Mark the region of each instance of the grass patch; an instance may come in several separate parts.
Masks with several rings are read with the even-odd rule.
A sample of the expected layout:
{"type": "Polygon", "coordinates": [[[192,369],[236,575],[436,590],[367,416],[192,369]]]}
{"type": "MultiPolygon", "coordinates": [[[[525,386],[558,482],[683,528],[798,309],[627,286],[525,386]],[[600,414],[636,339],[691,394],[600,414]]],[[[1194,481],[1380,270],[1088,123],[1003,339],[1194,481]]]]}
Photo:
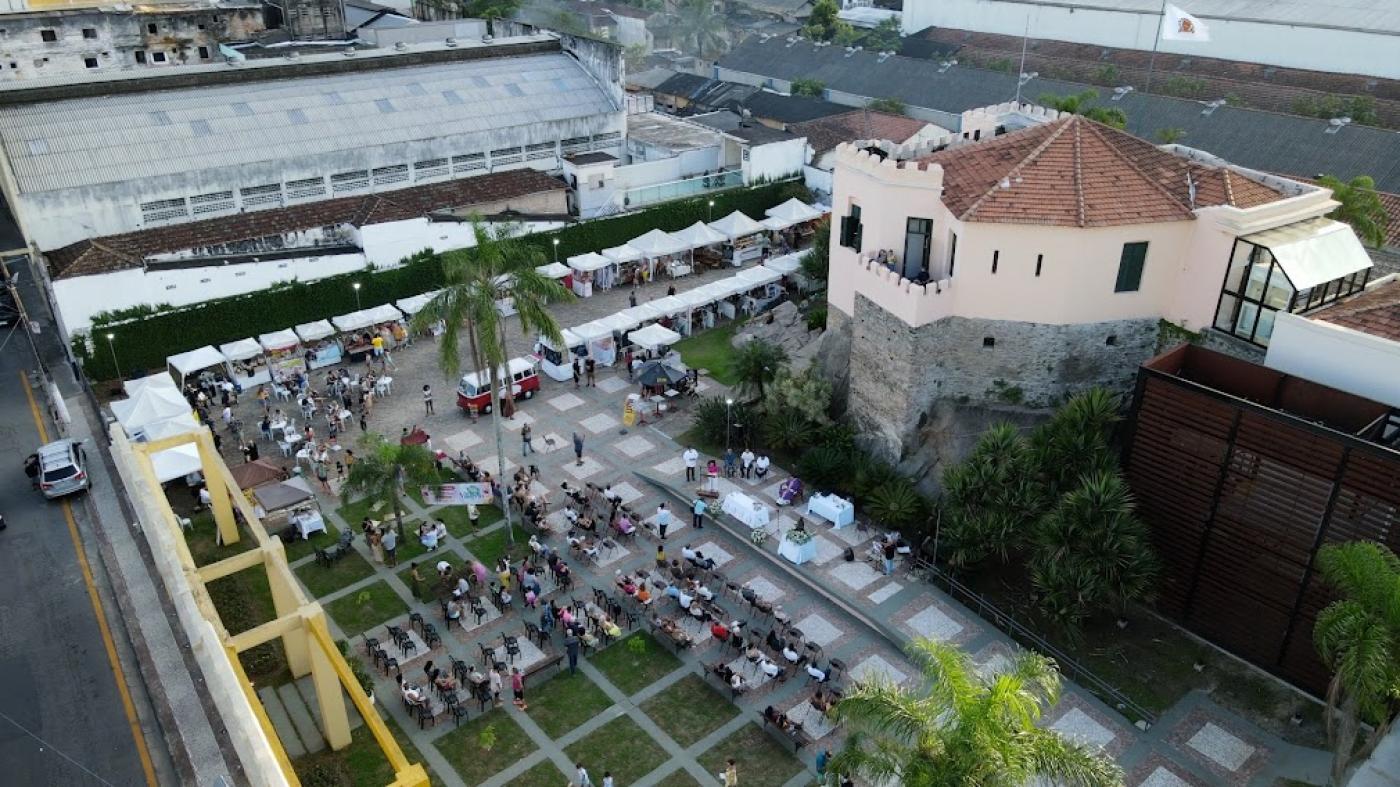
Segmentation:
{"type": "MultiPolygon", "coordinates": [[[[276,618],[276,609],[265,571],[254,567],[208,583],[207,589],[223,623],[231,634],[237,634],[276,618]]],[[[280,638],[252,648],[240,654],[244,670],[253,681],[260,685],[280,685],[292,679],[280,638]]]]}
{"type": "Polygon", "coordinates": [[[339,538],[340,532],[336,525],[326,519],[326,531],[312,534],[310,538],[306,539],[297,538],[290,542],[284,542],[284,550],[289,563],[313,554],[317,548],[327,548],[335,545],[339,538]]]}
{"type": "Polygon", "coordinates": [[[494,505],[483,505],[478,507],[479,518],[476,529],[471,526],[466,506],[443,506],[432,512],[432,516],[443,521],[447,526],[449,534],[458,538],[465,538],[478,530],[483,529],[503,519],[503,515],[500,509],[494,505]]]}
{"type": "MultiPolygon", "coordinates": [[[[395,775],[388,761],[366,725],[353,731],[350,745],[339,751],[326,750],[294,759],[292,765],[302,783],[308,785],[344,785],[348,787],[381,787],[394,781],[395,775]]],[[[422,755],[391,717],[384,717],[385,722],[410,763],[423,763],[422,755]]],[[[429,779],[436,784],[442,782],[429,768],[429,779]]]]}
{"type": "Polygon", "coordinates": [[[700,787],[700,783],[684,769],[679,769],[655,783],[657,787],[700,787]]]}
{"type": "Polygon", "coordinates": [[[708,370],[710,377],[727,386],[733,386],[737,381],[731,369],[729,360],[734,351],[730,343],[741,324],[738,319],[725,325],[696,334],[677,343],[673,348],[680,353],[683,361],[689,368],[702,368],[708,370]]]}
{"type": "Polygon", "coordinates": [[[572,762],[582,762],[596,782],[601,783],[604,772],[611,772],[618,785],[632,784],[667,761],[668,756],[654,740],[629,717],[621,716],[600,727],[565,749],[572,762]]]}
{"type": "Polygon", "coordinates": [[[337,622],[345,633],[347,638],[351,638],[393,618],[408,613],[408,607],[391,587],[383,579],[355,593],[349,594],[326,604],[326,610],[337,622]]]}
{"type": "Polygon", "coordinates": [[[565,668],[554,677],[537,686],[530,689],[529,700],[531,718],[552,738],[557,738],[576,728],[613,704],[604,691],[581,672],[572,675],[565,668]]]}
{"type": "Polygon", "coordinates": [[[326,566],[313,562],[301,565],[294,570],[312,596],[319,598],[375,574],[375,568],[359,554],[353,552],[326,566]]]}
{"type": "Polygon", "coordinates": [[[750,723],[729,736],[696,759],[708,773],[718,774],[725,770],[727,758],[735,759],[740,784],[782,785],[805,769],[803,764],[792,755],[785,746],[763,731],[758,725],[750,723]]]}
{"type": "Polygon", "coordinates": [[[528,551],[525,541],[529,538],[516,526],[515,530],[516,541],[514,545],[508,545],[506,529],[503,527],[464,542],[466,549],[479,561],[490,569],[494,569],[496,562],[502,557],[509,554],[513,561],[517,561],[525,556],[528,551]]]}
{"type": "MultiPolygon", "coordinates": [[[[456,568],[468,565],[470,561],[457,549],[439,549],[431,554],[428,559],[419,561],[419,574],[423,579],[421,592],[416,593],[415,598],[426,603],[432,603],[437,601],[442,584],[436,572],[436,563],[440,560],[447,560],[456,568]]],[[[401,581],[413,591],[414,583],[411,577],[412,568],[409,564],[397,573],[401,581]]]]}
{"type": "MultiPolygon", "coordinates": [[[[367,517],[378,520],[392,522],[394,518],[392,507],[386,504],[381,504],[378,509],[374,509],[374,503],[365,497],[336,509],[337,514],[352,528],[359,528],[363,520],[367,517]]],[[[405,512],[404,517],[408,519],[409,513],[405,512]]]]}
{"type": "Polygon", "coordinates": [[[206,510],[190,516],[191,526],[186,532],[186,544],[196,565],[203,566],[239,554],[255,547],[257,543],[245,526],[239,524],[240,541],[231,545],[220,546],[217,542],[217,530],[212,512],[206,510]]]}
{"type": "Polygon", "coordinates": [[[740,714],[740,709],[712,688],[699,675],[688,675],[642,703],[640,707],[662,730],[683,747],[689,747],[740,714]]]}
{"type": "Polygon", "coordinates": [[[558,787],[561,781],[568,779],[551,760],[546,759],[521,774],[507,783],[506,787],[558,787]]]}
{"type": "Polygon", "coordinates": [[[665,649],[646,632],[638,631],[595,654],[591,659],[591,663],[606,675],[609,680],[626,694],[631,695],[650,685],[679,667],[681,663],[677,657],[665,649]],[[640,652],[635,652],[631,643],[639,639],[647,644],[640,652]]]}
{"type": "Polygon", "coordinates": [[[503,710],[493,709],[439,738],[434,744],[466,784],[480,784],[507,767],[535,751],[537,747],[520,726],[503,710]]]}

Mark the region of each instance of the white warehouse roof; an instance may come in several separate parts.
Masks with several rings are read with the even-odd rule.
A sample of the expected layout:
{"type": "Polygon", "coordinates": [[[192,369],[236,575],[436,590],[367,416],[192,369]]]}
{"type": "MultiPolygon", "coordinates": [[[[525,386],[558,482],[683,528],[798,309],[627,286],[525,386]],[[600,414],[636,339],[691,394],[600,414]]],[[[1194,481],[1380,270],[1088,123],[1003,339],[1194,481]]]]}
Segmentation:
{"type": "MultiPolygon", "coordinates": [[[[1392,0],[1194,0],[1177,4],[1196,17],[1260,22],[1294,26],[1350,29],[1386,34],[1400,33],[1400,6],[1392,0]]],[[[1017,0],[1017,4],[1043,5],[1136,13],[1158,16],[1162,7],[1161,0],[1114,0],[1113,4],[1098,0],[1017,0]]]]}
{"type": "MultiPolygon", "coordinates": [[[[519,127],[515,145],[556,141],[557,133],[542,124],[617,112],[607,94],[572,56],[557,51],[414,66],[37,102],[0,107],[0,134],[21,192],[39,192],[290,160],[312,167],[311,172],[333,170],[329,164],[312,165],[307,158],[403,143],[476,135],[486,144],[492,132],[519,127]]],[[[387,163],[350,156],[336,166],[349,170],[387,163]]],[[[268,182],[281,180],[281,167],[275,167],[268,182]]],[[[463,148],[438,155],[479,153],[463,148]]]]}

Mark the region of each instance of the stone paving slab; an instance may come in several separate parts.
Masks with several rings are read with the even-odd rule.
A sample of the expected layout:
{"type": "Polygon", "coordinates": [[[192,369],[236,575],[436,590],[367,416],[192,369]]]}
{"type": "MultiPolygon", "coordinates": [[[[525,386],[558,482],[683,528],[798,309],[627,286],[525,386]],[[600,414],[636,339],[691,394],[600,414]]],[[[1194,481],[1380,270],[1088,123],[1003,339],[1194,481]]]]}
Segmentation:
{"type": "Polygon", "coordinates": [[[258,689],[257,693],[272,724],[288,756],[293,758],[302,756],[307,753],[306,747],[302,744],[296,728],[282,703],[276,688],[264,686],[258,689]]]}
{"type": "Polygon", "coordinates": [[[326,749],[325,739],[293,684],[288,683],[278,687],[276,691],[286,713],[307,751],[313,753],[326,749]]]}

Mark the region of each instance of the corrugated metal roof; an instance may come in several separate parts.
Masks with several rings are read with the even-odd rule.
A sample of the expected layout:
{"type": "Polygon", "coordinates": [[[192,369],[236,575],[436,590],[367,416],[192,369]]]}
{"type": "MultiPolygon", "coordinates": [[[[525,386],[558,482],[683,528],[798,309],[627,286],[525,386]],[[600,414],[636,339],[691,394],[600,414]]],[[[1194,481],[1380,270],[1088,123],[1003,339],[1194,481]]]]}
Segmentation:
{"type": "MultiPolygon", "coordinates": [[[[1203,102],[1133,92],[1117,102],[1109,101],[1110,92],[1084,84],[1036,78],[1024,86],[1021,100],[1034,103],[1044,92],[1067,96],[1091,88],[1099,91],[1102,105],[1120,108],[1128,115],[1128,131],[1149,141],[1162,129],[1179,129],[1185,133],[1179,144],[1203,150],[1245,167],[1310,177],[1323,172],[1346,180],[1359,175],[1372,175],[1380,191],[1400,191],[1400,133],[1383,129],[1352,125],[1335,134],[1324,133],[1330,125],[1324,120],[1223,106],[1203,116],[1203,102]]],[[[803,40],[789,45],[783,38],[764,40],[754,37],[736,47],[719,61],[719,68],[790,81],[806,78],[822,81],[828,89],[872,98],[895,97],[911,105],[955,114],[1014,99],[1017,76],[957,65],[940,73],[939,62],[895,56],[879,61],[876,54],[859,51],[849,55],[838,46],[817,47],[803,40]]]]}
{"type": "Polygon", "coordinates": [[[334,152],[522,127],[616,111],[606,94],[573,58],[560,52],[341,74],[77,99],[0,107],[0,137],[21,191],[31,193],[326,154],[334,152]]]}

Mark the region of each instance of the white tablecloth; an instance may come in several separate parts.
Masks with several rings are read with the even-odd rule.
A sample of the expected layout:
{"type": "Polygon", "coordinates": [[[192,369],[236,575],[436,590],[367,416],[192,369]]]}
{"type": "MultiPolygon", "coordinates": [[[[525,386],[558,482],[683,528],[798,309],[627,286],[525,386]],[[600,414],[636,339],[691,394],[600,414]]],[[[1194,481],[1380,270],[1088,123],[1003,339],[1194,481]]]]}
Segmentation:
{"type": "Polygon", "coordinates": [[[837,530],[854,522],[854,507],[852,503],[835,495],[826,495],[814,494],[809,498],[807,509],[809,515],[819,516],[833,523],[837,530]]]}
{"type": "Polygon", "coordinates": [[[319,512],[312,510],[297,513],[290,517],[291,524],[295,526],[303,539],[309,538],[310,534],[318,531],[327,532],[324,520],[319,512]]]}
{"type": "Polygon", "coordinates": [[[791,562],[799,565],[813,559],[816,554],[816,546],[815,539],[808,540],[805,544],[796,544],[789,540],[785,535],[779,546],[778,553],[791,562]]]}
{"type": "Polygon", "coordinates": [[[722,510],[747,525],[752,529],[768,526],[770,516],[768,508],[746,494],[736,491],[727,495],[722,504],[722,510]]]}

